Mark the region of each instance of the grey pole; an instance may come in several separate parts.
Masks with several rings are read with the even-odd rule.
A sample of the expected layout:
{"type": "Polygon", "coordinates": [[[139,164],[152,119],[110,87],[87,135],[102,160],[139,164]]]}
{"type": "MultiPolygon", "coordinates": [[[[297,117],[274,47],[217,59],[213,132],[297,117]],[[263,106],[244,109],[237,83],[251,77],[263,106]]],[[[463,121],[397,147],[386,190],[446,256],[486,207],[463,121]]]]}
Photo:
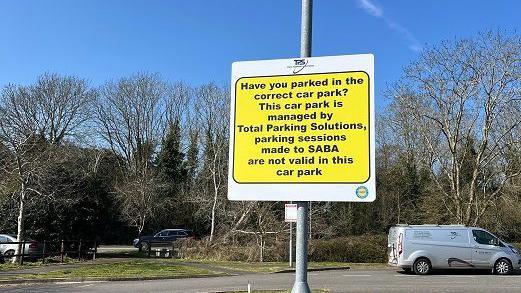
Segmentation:
{"type": "Polygon", "coordinates": [[[312,31],[312,12],[313,0],[302,0],[301,28],[301,50],[300,57],[306,58],[307,57],[311,57],[312,31]]]}
{"type": "Polygon", "coordinates": [[[289,267],[293,267],[293,222],[290,222],[290,229],[289,238],[290,236],[289,243],[289,267]]]}
{"type": "MultiPolygon", "coordinates": [[[[290,229],[289,238],[290,236],[289,243],[289,267],[293,267],[293,222],[290,222],[290,229]]],[[[290,200],[290,204],[293,204],[292,200],[291,202],[290,200]]]]}
{"type": "MultiPolygon", "coordinates": [[[[309,218],[308,209],[308,202],[299,201],[301,202],[297,202],[297,217],[296,262],[296,267],[295,282],[291,292],[294,293],[311,293],[307,280],[307,259],[308,237],[308,222],[309,218]]],[[[302,0],[301,33],[301,58],[311,57],[312,31],[312,0],[302,0]]]]}
{"type": "Polygon", "coordinates": [[[312,202],[309,202],[309,230],[308,235],[309,233],[309,239],[313,238],[312,237],[312,202]]]}
{"type": "Polygon", "coordinates": [[[308,235],[308,202],[297,202],[297,220],[296,255],[296,267],[295,282],[291,293],[311,293],[307,280],[307,257],[308,235]]]}

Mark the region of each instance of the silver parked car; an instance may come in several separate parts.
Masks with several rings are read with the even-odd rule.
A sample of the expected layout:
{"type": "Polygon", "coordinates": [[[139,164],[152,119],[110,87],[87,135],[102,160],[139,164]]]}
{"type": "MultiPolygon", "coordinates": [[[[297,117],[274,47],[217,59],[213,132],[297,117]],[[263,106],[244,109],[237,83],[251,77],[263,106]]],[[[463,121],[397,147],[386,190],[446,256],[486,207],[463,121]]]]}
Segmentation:
{"type": "MultiPolygon", "coordinates": [[[[0,252],[5,258],[9,258],[14,255],[18,245],[17,243],[17,238],[15,235],[5,234],[0,234],[0,252]]],[[[28,242],[24,246],[24,255],[35,258],[39,257],[42,252],[40,245],[36,242],[31,240],[25,240],[28,242]]]]}
{"type": "Polygon", "coordinates": [[[481,269],[491,269],[496,273],[503,276],[521,268],[521,257],[518,250],[514,246],[503,241],[491,233],[479,227],[469,227],[461,225],[400,225],[390,228],[388,238],[388,265],[396,266],[406,271],[412,271],[421,275],[427,274],[433,269],[460,269],[464,268],[481,269]]]}

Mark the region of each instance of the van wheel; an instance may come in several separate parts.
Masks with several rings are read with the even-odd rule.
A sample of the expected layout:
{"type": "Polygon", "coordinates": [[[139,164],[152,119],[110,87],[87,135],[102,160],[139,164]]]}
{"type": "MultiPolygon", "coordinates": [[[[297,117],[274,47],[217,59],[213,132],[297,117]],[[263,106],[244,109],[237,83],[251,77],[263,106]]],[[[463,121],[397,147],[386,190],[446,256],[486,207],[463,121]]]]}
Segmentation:
{"type": "Polygon", "coordinates": [[[510,274],[513,270],[513,268],[509,260],[502,258],[497,261],[494,267],[494,271],[499,275],[506,275],[510,274]]]}
{"type": "Polygon", "coordinates": [[[414,262],[413,267],[415,274],[420,275],[425,275],[431,272],[431,265],[430,261],[426,258],[419,258],[414,262]]]}

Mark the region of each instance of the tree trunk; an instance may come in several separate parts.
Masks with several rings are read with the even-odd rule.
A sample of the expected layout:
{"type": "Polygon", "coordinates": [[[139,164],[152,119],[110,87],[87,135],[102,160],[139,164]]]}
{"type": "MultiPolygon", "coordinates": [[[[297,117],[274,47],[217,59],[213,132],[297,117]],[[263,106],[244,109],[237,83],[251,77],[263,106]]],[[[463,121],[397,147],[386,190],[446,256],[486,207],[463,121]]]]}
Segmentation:
{"type": "Polygon", "coordinates": [[[211,217],[211,226],[210,237],[209,242],[211,243],[213,240],[214,233],[215,227],[215,215],[217,203],[217,196],[218,194],[216,189],[214,195],[214,200],[212,208],[211,217]]]}
{"type": "Polygon", "coordinates": [[[261,231],[260,238],[260,262],[263,262],[264,258],[264,238],[262,233],[261,231]]]}
{"type": "MultiPolygon", "coordinates": [[[[25,206],[24,208],[25,202],[26,193],[25,188],[25,184],[22,180],[21,192],[20,196],[19,209],[19,213],[17,223],[17,242],[22,242],[24,239],[25,229],[24,225],[25,217],[25,206]]],[[[17,255],[23,254],[24,249],[22,243],[19,243],[14,254],[17,255]]],[[[13,264],[19,262],[21,256],[15,256],[12,260],[13,264]]]]}
{"type": "Polygon", "coordinates": [[[209,242],[211,243],[213,240],[215,228],[215,214],[217,205],[218,195],[218,184],[216,176],[217,176],[216,172],[217,168],[216,163],[215,165],[217,155],[215,155],[214,160],[214,170],[212,171],[212,175],[214,190],[214,197],[211,215],[211,229],[209,242]]]}

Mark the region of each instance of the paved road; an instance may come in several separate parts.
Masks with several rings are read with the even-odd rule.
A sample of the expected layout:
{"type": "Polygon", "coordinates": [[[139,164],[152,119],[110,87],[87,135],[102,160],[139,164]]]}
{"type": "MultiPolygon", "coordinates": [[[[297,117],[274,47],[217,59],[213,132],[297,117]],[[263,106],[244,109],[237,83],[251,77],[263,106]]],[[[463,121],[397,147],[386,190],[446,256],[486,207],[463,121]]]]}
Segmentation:
{"type": "MultiPolygon", "coordinates": [[[[328,271],[309,273],[309,283],[312,288],[323,288],[328,289],[332,292],[521,292],[521,275],[503,276],[491,275],[486,272],[442,272],[427,276],[419,276],[403,274],[390,269],[376,269],[372,270],[328,271]]],[[[232,290],[245,290],[249,281],[254,289],[287,289],[291,287],[295,274],[252,274],[248,275],[212,278],[142,281],[108,282],[60,283],[25,285],[5,285],[0,287],[0,291],[5,292],[210,292],[232,290]]]]}

